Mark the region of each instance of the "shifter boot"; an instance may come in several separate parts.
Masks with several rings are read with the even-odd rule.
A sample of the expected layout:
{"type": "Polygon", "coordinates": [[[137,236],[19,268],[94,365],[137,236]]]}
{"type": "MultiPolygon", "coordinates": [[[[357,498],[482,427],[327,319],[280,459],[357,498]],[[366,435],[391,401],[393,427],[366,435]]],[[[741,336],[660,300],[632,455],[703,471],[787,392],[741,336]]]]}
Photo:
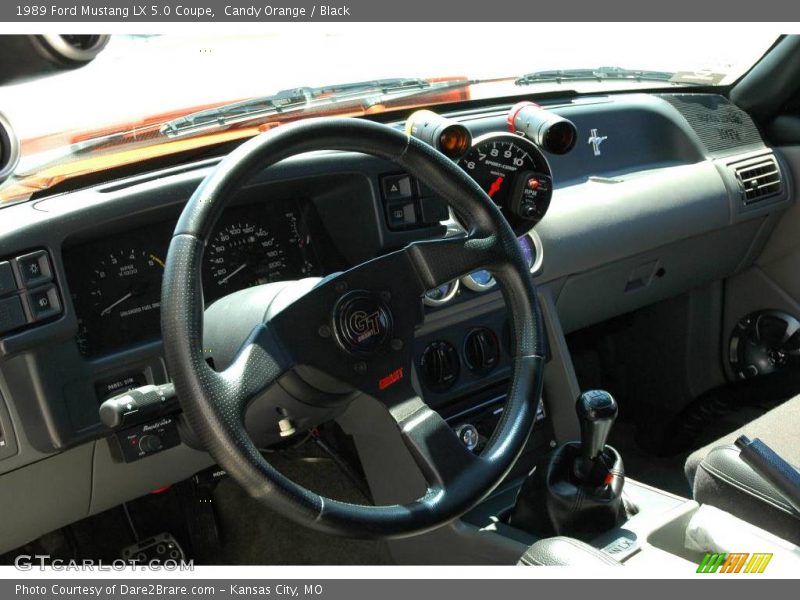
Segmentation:
{"type": "Polygon", "coordinates": [[[624,470],[621,456],[611,446],[605,446],[590,471],[578,476],[575,467],[581,456],[581,443],[572,442],[563,445],[553,452],[543,468],[537,468],[521,488],[509,521],[510,525],[542,537],[567,536],[587,540],[619,525],[626,518],[622,500],[622,490],[624,482],[624,470]]]}

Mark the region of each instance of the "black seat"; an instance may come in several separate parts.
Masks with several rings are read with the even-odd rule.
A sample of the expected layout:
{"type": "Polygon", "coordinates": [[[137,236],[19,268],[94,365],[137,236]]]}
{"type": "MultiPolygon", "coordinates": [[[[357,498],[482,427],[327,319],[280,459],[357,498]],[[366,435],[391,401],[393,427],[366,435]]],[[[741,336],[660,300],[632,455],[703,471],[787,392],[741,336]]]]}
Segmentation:
{"type": "Polygon", "coordinates": [[[698,502],[715,506],[796,544],[800,544],[800,517],[782,497],[774,487],[758,475],[739,458],[739,452],[732,443],[740,435],[761,439],[785,460],[797,468],[800,463],[800,395],[784,403],[733,432],[691,454],[685,464],[685,472],[693,491],[693,497],[698,502]]]}

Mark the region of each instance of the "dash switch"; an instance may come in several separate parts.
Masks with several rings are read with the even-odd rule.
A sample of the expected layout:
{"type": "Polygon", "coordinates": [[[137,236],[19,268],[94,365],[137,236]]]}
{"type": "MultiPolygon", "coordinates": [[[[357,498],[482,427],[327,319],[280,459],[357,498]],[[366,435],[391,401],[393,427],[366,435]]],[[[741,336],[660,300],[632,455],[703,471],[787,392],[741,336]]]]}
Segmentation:
{"type": "Polygon", "coordinates": [[[54,284],[47,287],[26,293],[27,303],[30,317],[32,321],[40,321],[61,314],[62,310],[58,292],[54,284]]]}
{"type": "Polygon", "coordinates": [[[21,301],[19,296],[12,296],[12,297],[0,299],[0,334],[16,329],[26,324],[26,320],[21,301]]]}
{"type": "Polygon", "coordinates": [[[13,274],[13,270],[10,262],[4,261],[0,263],[0,296],[4,296],[15,292],[17,288],[15,279],[13,274]]]}
{"type": "Polygon", "coordinates": [[[52,281],[52,272],[48,254],[45,250],[40,250],[15,258],[21,285],[27,288],[32,288],[52,281]]]}

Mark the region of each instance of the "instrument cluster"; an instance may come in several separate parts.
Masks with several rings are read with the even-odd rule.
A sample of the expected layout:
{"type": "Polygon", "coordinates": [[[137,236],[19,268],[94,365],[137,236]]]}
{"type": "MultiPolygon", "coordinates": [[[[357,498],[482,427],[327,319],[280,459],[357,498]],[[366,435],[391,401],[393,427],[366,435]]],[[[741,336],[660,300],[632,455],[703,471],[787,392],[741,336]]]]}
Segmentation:
{"type": "MultiPolygon", "coordinates": [[[[159,339],[160,332],[161,285],[167,250],[175,221],[165,221],[65,248],[64,260],[79,326],[77,341],[80,352],[88,357],[106,354],[133,344],[159,339]]],[[[330,253],[318,250],[316,240],[322,235],[318,217],[311,202],[288,199],[232,207],[223,214],[205,251],[203,273],[204,301],[208,304],[225,295],[243,288],[278,281],[322,275],[324,270],[320,257],[330,253]]]]}

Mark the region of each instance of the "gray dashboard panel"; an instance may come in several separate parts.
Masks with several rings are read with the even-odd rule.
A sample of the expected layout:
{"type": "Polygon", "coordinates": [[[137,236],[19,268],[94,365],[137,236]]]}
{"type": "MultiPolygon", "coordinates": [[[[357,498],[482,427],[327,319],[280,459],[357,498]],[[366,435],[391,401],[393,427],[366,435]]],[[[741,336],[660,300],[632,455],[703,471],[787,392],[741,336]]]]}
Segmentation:
{"type": "Polygon", "coordinates": [[[711,281],[724,278],[734,273],[743,256],[749,249],[761,225],[760,221],[749,221],[733,227],[715,230],[710,233],[667,245],[614,262],[568,278],[557,301],[559,318],[566,333],[654,303],[711,281]],[[641,272],[653,274],[638,279],[641,272]]]}
{"type": "Polygon", "coordinates": [[[0,513],[3,517],[0,521],[0,552],[10,550],[48,532],[85,517],[88,513],[91,491],[91,461],[95,444],[86,444],[0,476],[0,513]]]}
{"type": "Polygon", "coordinates": [[[697,164],[664,168],[653,172],[618,177],[610,181],[590,181],[556,190],[548,215],[537,228],[547,259],[543,267],[542,279],[549,280],[584,271],[656,248],[678,240],[689,238],[726,227],[730,218],[730,199],[717,171],[710,162],[702,162],[697,164]]]}
{"type": "Polygon", "coordinates": [[[106,510],[145,493],[180,481],[213,464],[213,459],[207,453],[194,450],[183,444],[160,453],[132,463],[120,463],[115,459],[110,445],[115,442],[107,439],[96,441],[92,464],[92,487],[91,500],[88,511],[91,515],[106,510]]]}

